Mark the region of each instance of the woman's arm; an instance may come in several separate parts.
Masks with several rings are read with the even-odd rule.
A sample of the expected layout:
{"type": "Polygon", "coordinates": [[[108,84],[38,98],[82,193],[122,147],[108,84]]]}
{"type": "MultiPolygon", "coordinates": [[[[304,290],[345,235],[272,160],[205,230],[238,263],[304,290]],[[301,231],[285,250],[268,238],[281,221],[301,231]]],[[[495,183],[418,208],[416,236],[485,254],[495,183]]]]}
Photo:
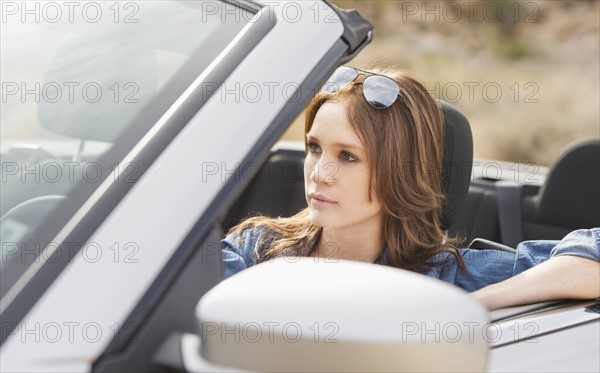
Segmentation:
{"type": "Polygon", "coordinates": [[[460,270],[456,261],[451,255],[442,256],[433,262],[434,266],[428,275],[461,287],[490,309],[557,299],[575,299],[600,297],[600,228],[575,230],[559,241],[540,240],[523,242],[517,246],[516,252],[489,250],[459,249],[466,266],[465,272],[460,270]]]}
{"type": "Polygon", "coordinates": [[[588,299],[600,297],[600,263],[594,260],[570,255],[555,256],[547,261],[504,281],[486,287],[469,294],[481,302],[490,310],[517,305],[557,299],[588,299]]]}

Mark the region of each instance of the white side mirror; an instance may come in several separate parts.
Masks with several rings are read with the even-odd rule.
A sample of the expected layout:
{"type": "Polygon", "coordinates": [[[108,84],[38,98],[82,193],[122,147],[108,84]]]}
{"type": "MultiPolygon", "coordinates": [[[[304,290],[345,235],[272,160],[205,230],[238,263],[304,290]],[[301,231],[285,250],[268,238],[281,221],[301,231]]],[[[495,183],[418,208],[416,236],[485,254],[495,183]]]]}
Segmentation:
{"type": "Polygon", "coordinates": [[[382,372],[485,371],[489,347],[484,337],[487,314],[484,308],[458,288],[418,274],[386,266],[339,260],[335,261],[311,258],[280,258],[270,263],[259,264],[222,282],[203,296],[196,310],[200,331],[202,356],[213,364],[254,371],[375,371],[382,372]]]}

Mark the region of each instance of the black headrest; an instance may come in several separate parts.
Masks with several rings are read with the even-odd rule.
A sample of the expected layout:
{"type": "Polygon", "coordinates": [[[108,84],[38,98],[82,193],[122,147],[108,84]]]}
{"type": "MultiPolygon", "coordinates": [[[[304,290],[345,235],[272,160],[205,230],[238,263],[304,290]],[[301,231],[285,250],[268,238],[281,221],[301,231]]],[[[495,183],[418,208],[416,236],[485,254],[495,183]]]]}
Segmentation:
{"type": "Polygon", "coordinates": [[[588,139],[577,143],[569,147],[559,158],[552,167],[542,188],[536,219],[539,223],[572,229],[600,227],[600,139],[588,139]]]}
{"type": "Polygon", "coordinates": [[[442,219],[442,228],[446,230],[451,228],[458,220],[460,213],[467,196],[471,177],[471,173],[473,158],[473,141],[469,123],[465,116],[454,107],[446,102],[440,101],[445,123],[444,150],[442,176],[442,190],[445,194],[445,198],[442,219]]]}

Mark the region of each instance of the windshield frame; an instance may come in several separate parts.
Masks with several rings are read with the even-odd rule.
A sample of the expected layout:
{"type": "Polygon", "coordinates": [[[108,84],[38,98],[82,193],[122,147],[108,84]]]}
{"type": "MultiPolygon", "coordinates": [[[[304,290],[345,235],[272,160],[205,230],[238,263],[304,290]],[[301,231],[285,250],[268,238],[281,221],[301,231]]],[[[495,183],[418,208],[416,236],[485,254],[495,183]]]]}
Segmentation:
{"type": "MultiPolygon", "coordinates": [[[[194,52],[181,70],[168,84],[175,86],[185,83],[183,89],[175,94],[164,93],[156,97],[153,102],[165,102],[165,96],[174,99],[167,105],[148,105],[152,109],[138,117],[114,145],[110,152],[103,155],[97,162],[105,167],[104,178],[93,186],[85,183],[79,183],[74,186],[70,196],[58,206],[67,219],[53,219],[49,216],[36,232],[36,241],[53,243],[46,248],[59,253],[45,255],[59,258],[52,262],[40,260],[14,261],[16,265],[2,269],[3,280],[10,282],[0,300],[0,316],[3,321],[18,323],[79,251],[83,245],[128,192],[135,186],[135,181],[143,175],[162,151],[177,135],[216,91],[215,85],[221,85],[237,66],[275,25],[275,18],[260,15],[260,9],[247,2],[222,0],[254,15],[253,19],[242,29],[206,69],[194,68],[194,62],[207,53],[200,48],[194,52]],[[136,165],[134,182],[120,178],[121,182],[114,182],[114,173],[107,169],[116,162],[136,165]],[[73,243],[80,243],[75,248],[73,243]]],[[[4,343],[10,334],[9,328],[3,328],[0,344],[4,343]]]]}

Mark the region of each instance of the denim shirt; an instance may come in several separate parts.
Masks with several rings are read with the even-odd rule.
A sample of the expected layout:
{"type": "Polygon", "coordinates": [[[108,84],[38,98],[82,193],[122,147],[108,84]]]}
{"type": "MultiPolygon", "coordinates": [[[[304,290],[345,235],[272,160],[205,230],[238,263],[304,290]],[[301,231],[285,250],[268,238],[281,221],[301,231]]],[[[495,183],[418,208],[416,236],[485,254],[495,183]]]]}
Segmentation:
{"type": "MultiPolygon", "coordinates": [[[[600,261],[600,228],[574,230],[560,241],[540,240],[522,242],[516,247],[516,252],[512,252],[489,249],[482,250],[470,249],[458,249],[465,263],[466,271],[460,271],[455,255],[445,252],[434,256],[427,262],[433,266],[426,275],[455,285],[467,291],[474,291],[489,285],[505,280],[547,260],[552,257],[564,255],[571,255],[600,261]]],[[[261,233],[261,228],[246,229],[242,234],[242,246],[238,245],[234,236],[230,234],[222,242],[222,259],[225,265],[225,277],[229,277],[258,262],[258,254],[255,246],[257,240],[261,233]]],[[[385,252],[378,264],[388,265],[385,252]]]]}

